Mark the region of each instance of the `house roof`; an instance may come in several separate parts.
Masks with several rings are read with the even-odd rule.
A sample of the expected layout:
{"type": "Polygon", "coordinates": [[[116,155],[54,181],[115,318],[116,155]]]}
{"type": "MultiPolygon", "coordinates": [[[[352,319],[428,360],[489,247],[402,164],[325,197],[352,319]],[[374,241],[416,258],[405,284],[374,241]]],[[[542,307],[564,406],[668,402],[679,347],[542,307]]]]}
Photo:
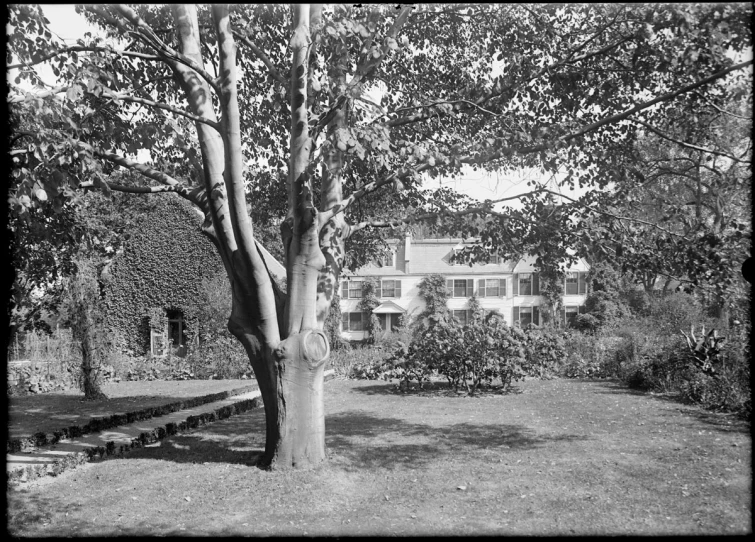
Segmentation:
{"type": "MultiPolygon", "coordinates": [[[[372,263],[368,264],[356,271],[355,275],[361,276],[373,275],[377,276],[416,275],[426,275],[436,273],[447,275],[489,275],[498,273],[507,274],[518,272],[530,272],[534,270],[535,256],[526,256],[518,260],[509,260],[498,263],[478,264],[451,264],[450,260],[455,250],[474,245],[479,240],[472,238],[468,240],[448,238],[434,239],[410,240],[409,259],[405,259],[406,253],[403,239],[388,239],[387,244],[396,248],[396,267],[380,267],[372,263]],[[406,267],[403,262],[409,262],[406,267]]],[[[586,270],[590,268],[581,257],[577,264],[569,268],[573,270],[586,270]]]]}
{"type": "Polygon", "coordinates": [[[475,242],[465,242],[460,239],[425,239],[425,240],[411,240],[411,256],[409,270],[410,274],[424,274],[439,273],[447,275],[461,274],[465,275],[474,274],[510,273],[516,263],[507,261],[499,263],[477,264],[471,266],[467,264],[451,264],[450,260],[455,250],[459,250],[467,246],[471,246],[475,242]]]}

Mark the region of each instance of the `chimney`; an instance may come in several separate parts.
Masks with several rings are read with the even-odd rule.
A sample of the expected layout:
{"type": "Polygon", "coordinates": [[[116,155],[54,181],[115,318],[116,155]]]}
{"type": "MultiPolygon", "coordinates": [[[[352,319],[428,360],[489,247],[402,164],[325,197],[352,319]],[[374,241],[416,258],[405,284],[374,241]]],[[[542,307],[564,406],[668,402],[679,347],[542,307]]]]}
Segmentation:
{"type": "Polygon", "coordinates": [[[407,232],[405,237],[404,262],[404,269],[405,273],[409,273],[410,250],[411,248],[411,234],[407,232]]]}

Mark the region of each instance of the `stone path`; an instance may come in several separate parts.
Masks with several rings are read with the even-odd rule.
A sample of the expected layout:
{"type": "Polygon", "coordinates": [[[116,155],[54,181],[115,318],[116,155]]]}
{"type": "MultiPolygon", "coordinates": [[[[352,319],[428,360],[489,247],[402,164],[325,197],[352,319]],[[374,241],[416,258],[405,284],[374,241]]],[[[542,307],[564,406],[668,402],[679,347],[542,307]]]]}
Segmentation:
{"type": "MultiPolygon", "coordinates": [[[[35,447],[6,455],[6,469],[8,484],[24,483],[39,477],[59,474],[80,464],[107,456],[123,454],[132,449],[152,444],[168,435],[179,433],[262,406],[262,402],[258,389],[222,400],[184,409],[165,415],[118,426],[104,431],[90,433],[74,438],[64,438],[53,444],[35,447]]],[[[334,376],[333,370],[325,372],[326,381],[334,376]]]]}

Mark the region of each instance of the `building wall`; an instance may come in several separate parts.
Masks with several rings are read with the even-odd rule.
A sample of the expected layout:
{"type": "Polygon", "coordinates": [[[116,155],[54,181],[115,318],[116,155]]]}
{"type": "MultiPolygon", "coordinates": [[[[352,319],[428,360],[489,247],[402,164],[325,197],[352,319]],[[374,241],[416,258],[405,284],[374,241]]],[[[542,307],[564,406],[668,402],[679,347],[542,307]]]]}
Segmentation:
{"type": "Polygon", "coordinates": [[[140,356],[150,351],[150,329],[147,314],[148,309],[179,310],[188,318],[202,298],[200,294],[202,280],[209,279],[223,270],[222,262],[213,245],[200,231],[202,219],[190,204],[173,195],[163,195],[150,200],[151,209],[145,213],[144,220],[133,229],[123,251],[115,257],[108,271],[105,289],[106,318],[112,332],[118,332],[124,346],[140,356]]]}
{"type": "MultiPolygon", "coordinates": [[[[537,272],[534,266],[534,258],[525,258],[517,262],[506,262],[469,267],[468,265],[451,265],[448,261],[448,254],[461,243],[445,240],[410,241],[410,260],[402,260],[405,253],[405,242],[397,245],[395,267],[381,267],[369,264],[344,280],[358,280],[370,276],[383,280],[401,280],[401,297],[389,299],[406,310],[406,315],[410,320],[416,317],[424,310],[425,304],[419,293],[419,284],[425,276],[435,273],[442,274],[448,279],[474,279],[474,292],[478,295],[478,279],[506,279],[506,295],[498,297],[478,297],[481,307],[486,310],[495,310],[502,315],[507,324],[513,325],[514,307],[536,307],[543,303],[543,298],[538,295],[513,295],[513,281],[516,274],[537,272]]],[[[452,310],[465,310],[469,308],[469,297],[450,297],[447,306],[452,310]]],[[[564,306],[579,307],[585,303],[585,294],[564,295],[562,301],[564,306]]],[[[341,313],[359,312],[358,305],[360,299],[348,299],[341,297],[341,313]]],[[[342,331],[343,337],[348,340],[362,340],[367,336],[365,331],[342,331]]],[[[585,261],[581,260],[568,270],[586,273],[589,268],[585,261]]]]}

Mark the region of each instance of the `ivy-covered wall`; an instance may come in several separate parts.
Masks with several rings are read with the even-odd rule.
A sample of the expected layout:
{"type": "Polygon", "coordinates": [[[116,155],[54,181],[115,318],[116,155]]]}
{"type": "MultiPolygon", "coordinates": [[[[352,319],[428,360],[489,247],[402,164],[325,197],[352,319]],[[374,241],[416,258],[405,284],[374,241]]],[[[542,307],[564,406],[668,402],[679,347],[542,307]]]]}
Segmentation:
{"type": "Polygon", "coordinates": [[[130,236],[124,245],[123,251],[115,257],[109,269],[105,283],[105,301],[108,326],[115,335],[120,334],[122,346],[131,350],[138,356],[150,352],[149,314],[151,309],[181,310],[191,327],[191,318],[197,303],[201,299],[200,290],[203,279],[208,279],[222,270],[223,266],[215,247],[200,231],[202,217],[188,203],[171,194],[156,196],[138,225],[130,230],[130,236]]]}

